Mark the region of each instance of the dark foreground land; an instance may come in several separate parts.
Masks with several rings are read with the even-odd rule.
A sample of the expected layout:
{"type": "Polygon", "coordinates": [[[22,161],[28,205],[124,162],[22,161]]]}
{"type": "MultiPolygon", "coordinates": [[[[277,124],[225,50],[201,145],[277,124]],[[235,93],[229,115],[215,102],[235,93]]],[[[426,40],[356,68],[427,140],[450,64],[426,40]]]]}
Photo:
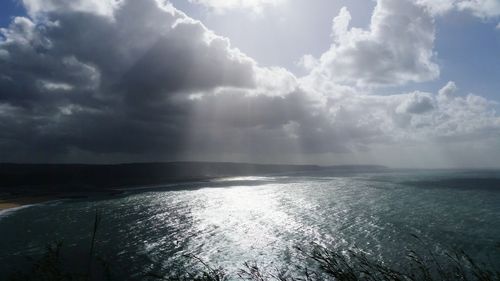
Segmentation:
{"type": "Polygon", "coordinates": [[[211,162],[166,162],[164,163],[135,163],[106,165],[70,164],[12,164],[6,163],[0,164],[0,191],[33,190],[90,190],[94,191],[119,187],[158,184],[181,181],[206,179],[220,177],[241,176],[260,175],[304,171],[314,171],[326,169],[351,170],[382,169],[382,166],[331,166],[327,167],[312,165],[287,165],[211,162]]]}

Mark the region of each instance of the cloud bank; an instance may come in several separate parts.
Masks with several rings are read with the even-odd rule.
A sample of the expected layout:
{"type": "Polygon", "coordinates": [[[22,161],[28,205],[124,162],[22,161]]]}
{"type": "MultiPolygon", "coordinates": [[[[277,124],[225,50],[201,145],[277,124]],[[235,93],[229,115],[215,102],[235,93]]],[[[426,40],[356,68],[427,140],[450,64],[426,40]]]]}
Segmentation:
{"type": "Polygon", "coordinates": [[[496,103],[474,94],[462,95],[453,81],[434,93],[418,91],[383,95],[373,94],[372,89],[434,79],[440,75],[433,48],[435,34],[433,18],[425,8],[411,1],[378,0],[369,29],[349,28],[350,13],[343,8],[333,22],[331,47],[320,58],[307,57],[310,74],[298,78],[284,68],[262,66],[230,44],[229,39],[217,35],[167,2],[152,0],[58,1],[23,0],[29,16],[14,18],[9,27],[0,29],[0,157],[5,161],[109,161],[210,160],[271,162],[378,163],[392,165],[431,162],[435,165],[495,165],[499,145],[500,119],[495,111],[496,103]],[[463,146],[475,148],[464,152],[463,146]]]}

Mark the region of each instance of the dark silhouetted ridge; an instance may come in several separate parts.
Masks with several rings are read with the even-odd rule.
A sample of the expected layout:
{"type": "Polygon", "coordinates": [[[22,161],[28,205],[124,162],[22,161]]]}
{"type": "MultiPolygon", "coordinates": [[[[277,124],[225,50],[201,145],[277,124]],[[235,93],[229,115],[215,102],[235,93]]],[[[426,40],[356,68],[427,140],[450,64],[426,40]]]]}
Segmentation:
{"type": "Polygon", "coordinates": [[[13,189],[38,189],[58,191],[79,190],[77,191],[91,190],[95,191],[115,187],[145,185],[192,180],[199,180],[217,177],[253,175],[287,172],[314,170],[321,167],[310,165],[267,165],[240,163],[181,162],[169,162],[167,163],[135,163],[106,165],[70,164],[0,164],[0,190],[7,191],[13,189]]]}
{"type": "Polygon", "coordinates": [[[45,191],[94,191],[107,190],[118,187],[127,187],[160,184],[175,182],[202,180],[220,177],[260,175],[306,171],[319,171],[327,169],[350,170],[364,170],[381,168],[381,166],[335,166],[323,167],[315,165],[285,165],[218,162],[167,162],[163,163],[147,163],[105,164],[20,164],[6,163],[0,164],[0,191],[36,190],[45,191]]]}

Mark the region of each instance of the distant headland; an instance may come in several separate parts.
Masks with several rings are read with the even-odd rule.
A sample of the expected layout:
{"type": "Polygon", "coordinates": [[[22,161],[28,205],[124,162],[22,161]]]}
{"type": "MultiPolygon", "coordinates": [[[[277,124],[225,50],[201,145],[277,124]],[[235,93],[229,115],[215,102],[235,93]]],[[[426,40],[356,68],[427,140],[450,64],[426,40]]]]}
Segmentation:
{"type": "Polygon", "coordinates": [[[94,164],[34,164],[0,163],[0,209],[10,208],[18,206],[47,200],[51,198],[63,198],[83,196],[95,193],[112,194],[127,188],[181,182],[206,180],[223,177],[263,175],[331,170],[343,172],[350,171],[370,171],[387,169],[383,166],[373,165],[349,165],[329,166],[307,165],[259,164],[223,162],[157,162],[153,163],[94,164]]]}

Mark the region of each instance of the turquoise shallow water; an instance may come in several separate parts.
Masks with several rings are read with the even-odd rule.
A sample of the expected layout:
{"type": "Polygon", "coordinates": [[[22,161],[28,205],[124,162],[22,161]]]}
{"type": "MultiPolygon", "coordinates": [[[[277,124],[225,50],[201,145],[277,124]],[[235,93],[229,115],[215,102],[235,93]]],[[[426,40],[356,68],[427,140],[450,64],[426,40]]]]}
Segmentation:
{"type": "Polygon", "coordinates": [[[63,241],[68,263],[78,267],[87,255],[95,210],[101,210],[103,218],[97,236],[96,253],[111,262],[115,270],[124,276],[140,278],[144,272],[161,266],[168,269],[176,266],[184,254],[193,254],[210,263],[223,266],[229,270],[239,268],[244,261],[258,261],[262,266],[283,267],[296,257],[295,246],[306,246],[313,242],[339,249],[358,248],[375,258],[397,264],[407,248],[416,249],[427,247],[434,250],[458,248],[483,261],[500,264],[500,173],[495,171],[398,171],[373,173],[347,173],[323,172],[261,177],[228,178],[207,182],[189,183],[138,192],[132,192],[116,197],[105,197],[55,202],[28,207],[0,216],[0,276],[17,268],[22,268],[27,262],[25,257],[40,255],[49,242],[63,241]],[[411,234],[419,236],[422,241],[415,239],[411,234]]]}

